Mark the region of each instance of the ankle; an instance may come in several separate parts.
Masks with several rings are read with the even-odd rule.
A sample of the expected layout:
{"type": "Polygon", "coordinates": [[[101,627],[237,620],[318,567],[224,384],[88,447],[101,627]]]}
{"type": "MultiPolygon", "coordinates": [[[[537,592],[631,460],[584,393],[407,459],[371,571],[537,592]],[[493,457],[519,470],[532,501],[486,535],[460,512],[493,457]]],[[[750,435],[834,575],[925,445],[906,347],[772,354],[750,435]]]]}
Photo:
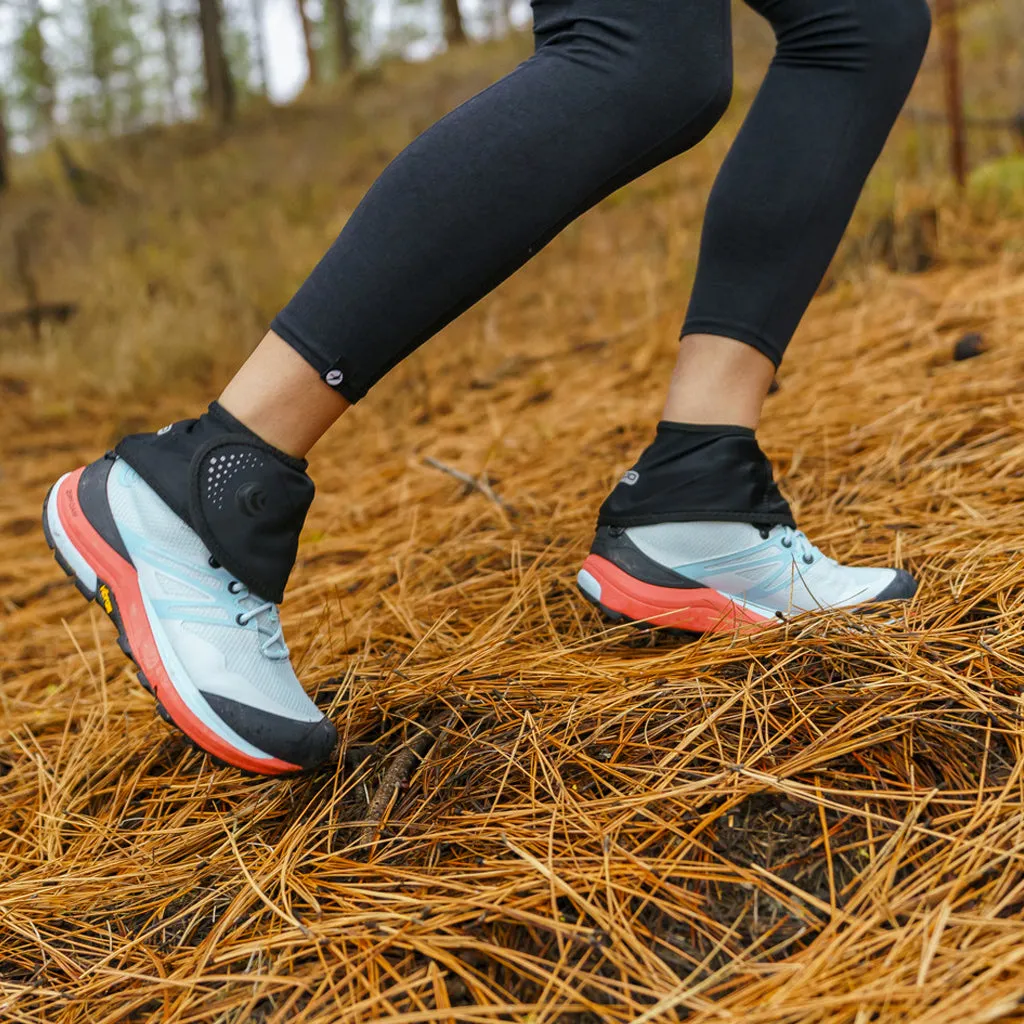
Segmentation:
{"type": "Polygon", "coordinates": [[[663,415],[664,421],[704,425],[733,424],[751,429],[758,427],[763,405],[775,373],[775,366],[756,349],[733,339],[708,335],[687,335],[680,342],[680,351],[673,374],[663,415]]]}
{"type": "Polygon", "coordinates": [[[267,335],[224,390],[219,399],[220,406],[262,440],[293,457],[303,459],[315,443],[350,405],[340,393],[325,384],[316,370],[282,339],[272,332],[267,335]]]}
{"type": "Polygon", "coordinates": [[[178,422],[157,433],[129,435],[114,450],[186,525],[198,535],[213,558],[260,598],[279,604],[296,557],[299,534],[314,493],[314,484],[305,471],[307,464],[268,444],[214,402],[200,418],[178,422]]]}

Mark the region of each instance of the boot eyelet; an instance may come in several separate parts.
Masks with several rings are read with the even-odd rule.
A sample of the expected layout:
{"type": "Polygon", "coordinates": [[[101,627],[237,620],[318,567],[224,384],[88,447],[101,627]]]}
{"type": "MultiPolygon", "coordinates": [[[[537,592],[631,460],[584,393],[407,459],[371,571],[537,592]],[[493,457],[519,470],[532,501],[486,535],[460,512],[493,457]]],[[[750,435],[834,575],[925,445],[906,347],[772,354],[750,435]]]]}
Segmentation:
{"type": "Polygon", "coordinates": [[[762,527],[759,531],[760,535],[763,540],[769,539],[770,535],[770,529],[766,527],[762,527]]]}
{"type": "Polygon", "coordinates": [[[241,584],[237,581],[233,580],[228,584],[228,588],[229,593],[233,594],[238,594],[241,589],[241,584]]]}
{"type": "Polygon", "coordinates": [[[220,563],[211,555],[208,560],[209,566],[213,569],[217,569],[221,568],[220,563]]]}
{"type": "Polygon", "coordinates": [[[809,554],[803,556],[803,560],[806,564],[810,565],[814,563],[814,557],[809,554]]]}
{"type": "Polygon", "coordinates": [[[240,613],[235,616],[235,623],[240,626],[244,627],[247,623],[243,621],[243,613],[240,613]]]}
{"type": "Polygon", "coordinates": [[[789,538],[785,538],[781,540],[782,546],[788,549],[792,548],[793,542],[789,538]]]}

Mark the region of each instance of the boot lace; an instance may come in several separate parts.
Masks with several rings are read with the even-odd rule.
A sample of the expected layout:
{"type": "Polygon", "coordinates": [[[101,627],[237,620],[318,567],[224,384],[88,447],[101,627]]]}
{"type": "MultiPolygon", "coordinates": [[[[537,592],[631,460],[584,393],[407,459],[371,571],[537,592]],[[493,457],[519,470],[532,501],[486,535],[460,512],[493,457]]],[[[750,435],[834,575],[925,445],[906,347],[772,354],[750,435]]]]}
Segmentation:
{"type": "Polygon", "coordinates": [[[760,531],[762,538],[766,540],[777,530],[781,532],[780,542],[782,547],[792,550],[794,560],[798,559],[808,566],[825,557],[821,551],[810,542],[809,538],[801,531],[788,526],[778,526],[776,527],[762,527],[760,531]]]}
{"type": "Polygon", "coordinates": [[[251,621],[255,621],[261,639],[260,650],[269,660],[283,660],[289,657],[289,649],[284,640],[283,630],[274,602],[263,601],[252,595],[248,587],[236,579],[228,584],[228,591],[237,597],[239,604],[246,610],[236,615],[235,621],[240,626],[245,626],[251,621]]]}
{"type": "Polygon", "coordinates": [[[784,548],[792,549],[794,559],[799,558],[805,565],[811,565],[820,559],[824,557],[821,551],[813,545],[803,532],[788,526],[781,527],[783,534],[779,542],[784,548]]]}

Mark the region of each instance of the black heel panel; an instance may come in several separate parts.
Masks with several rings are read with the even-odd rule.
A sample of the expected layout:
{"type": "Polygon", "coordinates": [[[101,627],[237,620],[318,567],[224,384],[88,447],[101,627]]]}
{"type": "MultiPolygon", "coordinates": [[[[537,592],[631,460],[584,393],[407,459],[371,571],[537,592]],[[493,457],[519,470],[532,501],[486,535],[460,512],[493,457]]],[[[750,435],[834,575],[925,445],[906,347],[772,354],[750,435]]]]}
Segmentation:
{"type": "Polygon", "coordinates": [[[600,508],[598,523],[602,526],[632,527],[670,522],[718,521],[748,523],[757,526],[796,525],[790,509],[775,482],[770,463],[758,445],[753,431],[744,427],[691,425],[661,422],[655,438],[632,469],[625,474],[600,508]]]}
{"type": "Polygon", "coordinates": [[[299,534],[316,488],[306,472],[307,463],[267,444],[214,402],[197,420],[180,421],[156,433],[130,435],[122,440],[115,450],[203,541],[214,558],[256,595],[279,604],[296,556],[299,534]]]}
{"type": "Polygon", "coordinates": [[[84,470],[79,480],[77,494],[78,501],[85,517],[101,537],[129,564],[133,564],[113,517],[107,498],[107,484],[109,475],[115,464],[114,456],[108,456],[90,464],[84,470]]]}
{"type": "Polygon", "coordinates": [[[206,443],[193,457],[191,468],[189,519],[215,559],[259,596],[279,604],[297,554],[299,534],[316,490],[307,473],[283,461],[276,451],[253,437],[229,436],[206,443]]]}
{"type": "Polygon", "coordinates": [[[654,586],[676,589],[704,589],[705,585],[685,577],[658,563],[642,552],[621,528],[599,526],[590,553],[602,557],[635,579],[654,586]]]}

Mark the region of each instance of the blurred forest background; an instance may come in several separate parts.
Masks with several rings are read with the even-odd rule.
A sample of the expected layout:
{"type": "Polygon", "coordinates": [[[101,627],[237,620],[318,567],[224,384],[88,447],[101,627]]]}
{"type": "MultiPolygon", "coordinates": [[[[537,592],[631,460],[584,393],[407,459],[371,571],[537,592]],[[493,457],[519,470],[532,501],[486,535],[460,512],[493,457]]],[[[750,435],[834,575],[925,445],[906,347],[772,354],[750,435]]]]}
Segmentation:
{"type": "Polygon", "coordinates": [[[254,99],[290,100],[304,84],[317,85],[391,57],[420,58],[470,39],[501,36],[530,17],[527,0],[45,0],[5,0],[0,6],[0,75],[4,131],[9,149],[22,150],[48,143],[61,134],[88,136],[121,134],[159,123],[170,124],[195,118],[204,105],[226,125],[254,99]]]}
{"type": "MultiPolygon", "coordinates": [[[[106,390],[135,390],[156,367],[207,384],[244,355],[331,240],[376,174],[409,140],[452,107],[511,68],[530,52],[528,0],[0,0],[0,370],[20,380],[49,374],[59,362],[70,393],[80,395],[87,381],[106,390]]],[[[976,241],[976,228],[1019,213],[1024,182],[1024,0],[937,0],[938,31],[914,95],[866,192],[852,230],[827,284],[850,278],[879,261],[901,270],[924,270],[976,241]],[[964,110],[963,148],[971,176],[959,193],[950,167],[947,8],[960,10],[956,50],[962,65],[954,103],[964,110]]],[[[737,99],[720,129],[694,153],[611,198],[604,211],[648,194],[670,195],[685,207],[676,223],[677,259],[658,274],[678,295],[692,277],[700,212],[707,187],[771,57],[771,36],[762,20],[736,3],[737,99]]]]}

